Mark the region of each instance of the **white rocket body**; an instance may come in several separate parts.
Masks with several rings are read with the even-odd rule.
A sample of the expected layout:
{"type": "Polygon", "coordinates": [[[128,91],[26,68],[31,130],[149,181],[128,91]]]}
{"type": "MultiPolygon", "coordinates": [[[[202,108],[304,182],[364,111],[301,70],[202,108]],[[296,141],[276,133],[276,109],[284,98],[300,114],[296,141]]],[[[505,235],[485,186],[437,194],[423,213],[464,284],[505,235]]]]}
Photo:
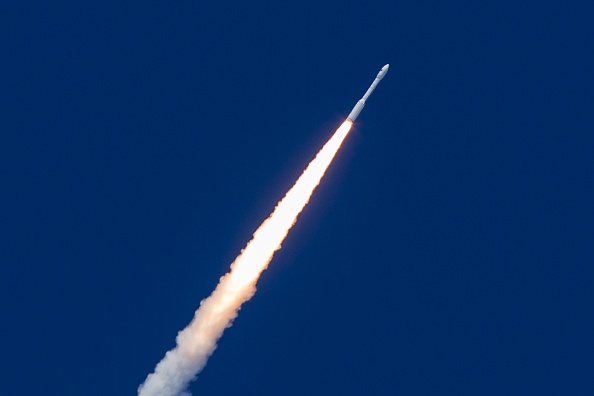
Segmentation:
{"type": "Polygon", "coordinates": [[[364,95],[356,104],[349,114],[347,118],[349,121],[354,122],[364,107],[367,99],[384,76],[387,72],[389,68],[389,64],[386,64],[380,71],[364,95]]]}

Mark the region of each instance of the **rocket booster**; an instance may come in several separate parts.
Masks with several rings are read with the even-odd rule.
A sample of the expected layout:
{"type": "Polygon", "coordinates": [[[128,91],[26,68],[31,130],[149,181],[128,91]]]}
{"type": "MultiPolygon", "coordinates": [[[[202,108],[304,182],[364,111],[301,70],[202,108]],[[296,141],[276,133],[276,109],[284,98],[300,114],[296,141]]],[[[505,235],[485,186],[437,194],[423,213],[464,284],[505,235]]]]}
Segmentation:
{"type": "Polygon", "coordinates": [[[366,101],[380,81],[384,77],[387,72],[389,68],[389,64],[386,64],[380,71],[364,95],[356,104],[349,114],[347,120],[354,122],[365,105],[366,101]]]}

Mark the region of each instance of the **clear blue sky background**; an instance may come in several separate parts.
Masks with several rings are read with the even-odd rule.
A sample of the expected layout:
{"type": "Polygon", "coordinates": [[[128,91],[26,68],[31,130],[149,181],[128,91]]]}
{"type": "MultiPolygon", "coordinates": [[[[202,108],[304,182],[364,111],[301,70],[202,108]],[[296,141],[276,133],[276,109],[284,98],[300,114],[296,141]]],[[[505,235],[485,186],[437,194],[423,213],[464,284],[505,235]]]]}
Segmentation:
{"type": "Polygon", "coordinates": [[[318,190],[259,284],[259,290],[224,336],[210,363],[190,389],[197,395],[594,395],[593,243],[594,231],[593,7],[586,2],[514,1],[413,1],[99,2],[12,2],[1,6],[0,149],[1,190],[0,295],[3,370],[1,395],[133,395],[191,317],[257,227],[348,113],[385,62],[392,66],[372,97],[318,190]]]}

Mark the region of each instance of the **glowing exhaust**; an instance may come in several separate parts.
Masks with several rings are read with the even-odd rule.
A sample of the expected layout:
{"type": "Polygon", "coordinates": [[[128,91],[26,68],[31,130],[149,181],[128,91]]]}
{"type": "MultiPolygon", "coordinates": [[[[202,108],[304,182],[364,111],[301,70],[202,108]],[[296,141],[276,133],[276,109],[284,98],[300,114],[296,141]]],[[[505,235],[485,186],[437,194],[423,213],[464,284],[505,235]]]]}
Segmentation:
{"type": "Polygon", "coordinates": [[[343,123],[310,163],[295,184],[278,204],[273,212],[254,233],[253,237],[232,264],[230,272],[223,276],[212,294],[202,302],[190,324],[178,334],[176,347],[166,353],[165,357],[158,363],[153,373],[149,375],[137,391],[140,396],[168,396],[189,395],[186,390],[188,385],[203,368],[216,347],[216,343],[226,328],[230,326],[242,304],[251,298],[255,292],[255,285],[261,273],[267,267],[275,252],[281,248],[281,244],[310,198],[352,126],[352,122],[348,120],[343,123]]]}

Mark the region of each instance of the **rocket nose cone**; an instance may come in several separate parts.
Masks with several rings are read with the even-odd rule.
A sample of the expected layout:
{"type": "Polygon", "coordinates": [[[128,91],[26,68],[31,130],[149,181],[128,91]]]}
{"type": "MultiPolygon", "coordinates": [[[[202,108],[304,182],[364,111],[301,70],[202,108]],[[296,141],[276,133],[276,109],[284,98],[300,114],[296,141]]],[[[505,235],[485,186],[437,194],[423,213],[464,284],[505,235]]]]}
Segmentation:
{"type": "Polygon", "coordinates": [[[389,64],[385,64],[387,65],[383,66],[379,73],[378,72],[377,78],[381,80],[385,75],[387,72],[389,68],[389,64]]]}

